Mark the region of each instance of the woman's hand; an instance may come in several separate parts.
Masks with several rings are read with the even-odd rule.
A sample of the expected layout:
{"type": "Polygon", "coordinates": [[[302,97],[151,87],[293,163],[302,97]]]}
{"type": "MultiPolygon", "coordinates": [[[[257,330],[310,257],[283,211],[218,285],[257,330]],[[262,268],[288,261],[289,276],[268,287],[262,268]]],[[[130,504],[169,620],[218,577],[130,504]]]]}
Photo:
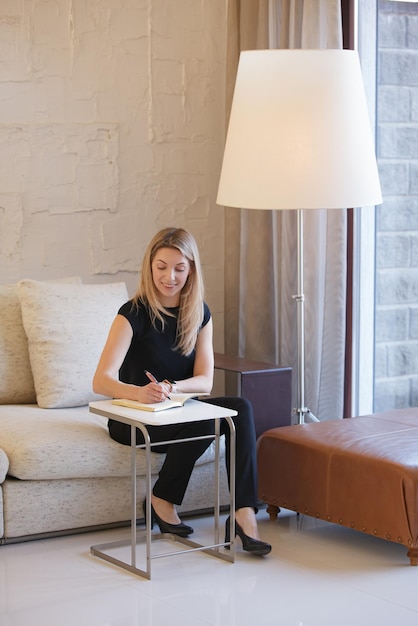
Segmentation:
{"type": "Polygon", "coordinates": [[[162,382],[150,382],[150,383],[140,388],[139,389],[141,397],[139,400],[144,403],[156,403],[161,402],[169,398],[170,390],[170,385],[166,383],[162,382]]]}

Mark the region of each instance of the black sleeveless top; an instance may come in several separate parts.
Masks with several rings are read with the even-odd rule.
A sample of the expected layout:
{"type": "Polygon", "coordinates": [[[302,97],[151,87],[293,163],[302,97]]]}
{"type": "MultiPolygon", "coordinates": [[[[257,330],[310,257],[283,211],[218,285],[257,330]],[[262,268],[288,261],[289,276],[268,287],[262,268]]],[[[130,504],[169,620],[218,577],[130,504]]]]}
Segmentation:
{"type": "MultiPolygon", "coordinates": [[[[149,382],[144,370],[150,371],[160,382],[165,379],[172,380],[181,380],[192,377],[195,357],[195,349],[191,354],[184,356],[175,348],[178,312],[178,307],[167,310],[173,315],[163,315],[165,322],[164,329],[159,319],[153,325],[146,306],[141,303],[137,306],[130,300],[119,309],[118,313],[126,318],[132,327],[133,335],[131,343],[119,372],[119,379],[123,382],[142,386],[149,382]]],[[[204,302],[204,315],[201,329],[209,322],[211,315],[208,305],[204,302]]]]}

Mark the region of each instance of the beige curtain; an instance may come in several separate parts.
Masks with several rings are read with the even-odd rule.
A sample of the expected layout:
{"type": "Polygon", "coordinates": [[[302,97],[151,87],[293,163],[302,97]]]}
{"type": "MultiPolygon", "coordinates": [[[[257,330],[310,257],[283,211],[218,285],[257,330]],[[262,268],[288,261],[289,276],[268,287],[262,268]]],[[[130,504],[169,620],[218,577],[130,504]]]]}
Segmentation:
{"type": "MultiPolygon", "coordinates": [[[[297,294],[296,211],[255,211],[226,208],[225,238],[226,244],[226,325],[226,352],[256,360],[292,366],[295,373],[293,380],[293,407],[296,401],[297,334],[296,319],[296,304],[291,295],[297,294]]],[[[339,418],[343,416],[346,278],[346,210],[304,210],[305,367],[305,401],[312,413],[321,420],[339,418]]],[[[228,15],[227,113],[231,102],[240,50],[271,48],[342,48],[341,12],[338,0],[228,0],[228,15]]]]}

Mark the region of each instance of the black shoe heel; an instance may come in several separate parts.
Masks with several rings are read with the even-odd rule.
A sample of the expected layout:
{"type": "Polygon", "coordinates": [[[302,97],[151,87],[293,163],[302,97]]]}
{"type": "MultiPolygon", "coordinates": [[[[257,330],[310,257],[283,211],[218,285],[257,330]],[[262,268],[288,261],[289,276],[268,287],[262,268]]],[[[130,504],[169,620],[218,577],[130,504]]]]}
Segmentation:
{"type": "MultiPolygon", "coordinates": [[[[255,555],[262,556],[269,554],[271,551],[271,546],[269,543],[247,536],[239,524],[235,521],[235,536],[239,536],[242,542],[243,550],[255,555]]],[[[230,542],[230,517],[228,517],[226,521],[225,530],[225,543],[230,542]]],[[[225,546],[226,549],[230,549],[230,546],[225,546]]]]}
{"type": "MultiPolygon", "coordinates": [[[[225,524],[225,543],[229,543],[230,541],[230,517],[228,517],[225,524]]],[[[230,550],[230,545],[225,545],[225,549],[230,550]]]]}
{"type": "MultiPolygon", "coordinates": [[[[167,533],[172,534],[183,537],[187,537],[194,532],[193,528],[183,523],[175,524],[171,524],[165,521],[157,515],[151,503],[151,530],[154,526],[154,522],[157,522],[161,533],[167,533]]],[[[146,517],[146,501],[143,501],[143,507],[144,517],[146,517]]]]}

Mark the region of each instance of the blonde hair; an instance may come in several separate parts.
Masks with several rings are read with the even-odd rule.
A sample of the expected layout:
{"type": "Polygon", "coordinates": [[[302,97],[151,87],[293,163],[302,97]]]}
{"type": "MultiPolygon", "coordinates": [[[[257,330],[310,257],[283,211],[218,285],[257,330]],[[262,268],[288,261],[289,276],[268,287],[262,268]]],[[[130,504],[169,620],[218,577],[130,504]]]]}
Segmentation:
{"type": "Polygon", "coordinates": [[[152,263],[156,253],[162,248],[172,248],[178,250],[190,263],[190,272],[188,278],[180,294],[180,299],[177,329],[176,348],[184,355],[188,355],[193,351],[203,319],[203,304],[204,290],[202,273],[198,249],[194,237],[184,229],[171,227],[159,231],[149,243],[143,259],[142,268],[138,290],[133,298],[133,302],[137,306],[141,303],[147,306],[154,328],[158,319],[164,329],[165,321],[162,314],[172,315],[169,310],[161,305],[152,275],[152,263]]]}

